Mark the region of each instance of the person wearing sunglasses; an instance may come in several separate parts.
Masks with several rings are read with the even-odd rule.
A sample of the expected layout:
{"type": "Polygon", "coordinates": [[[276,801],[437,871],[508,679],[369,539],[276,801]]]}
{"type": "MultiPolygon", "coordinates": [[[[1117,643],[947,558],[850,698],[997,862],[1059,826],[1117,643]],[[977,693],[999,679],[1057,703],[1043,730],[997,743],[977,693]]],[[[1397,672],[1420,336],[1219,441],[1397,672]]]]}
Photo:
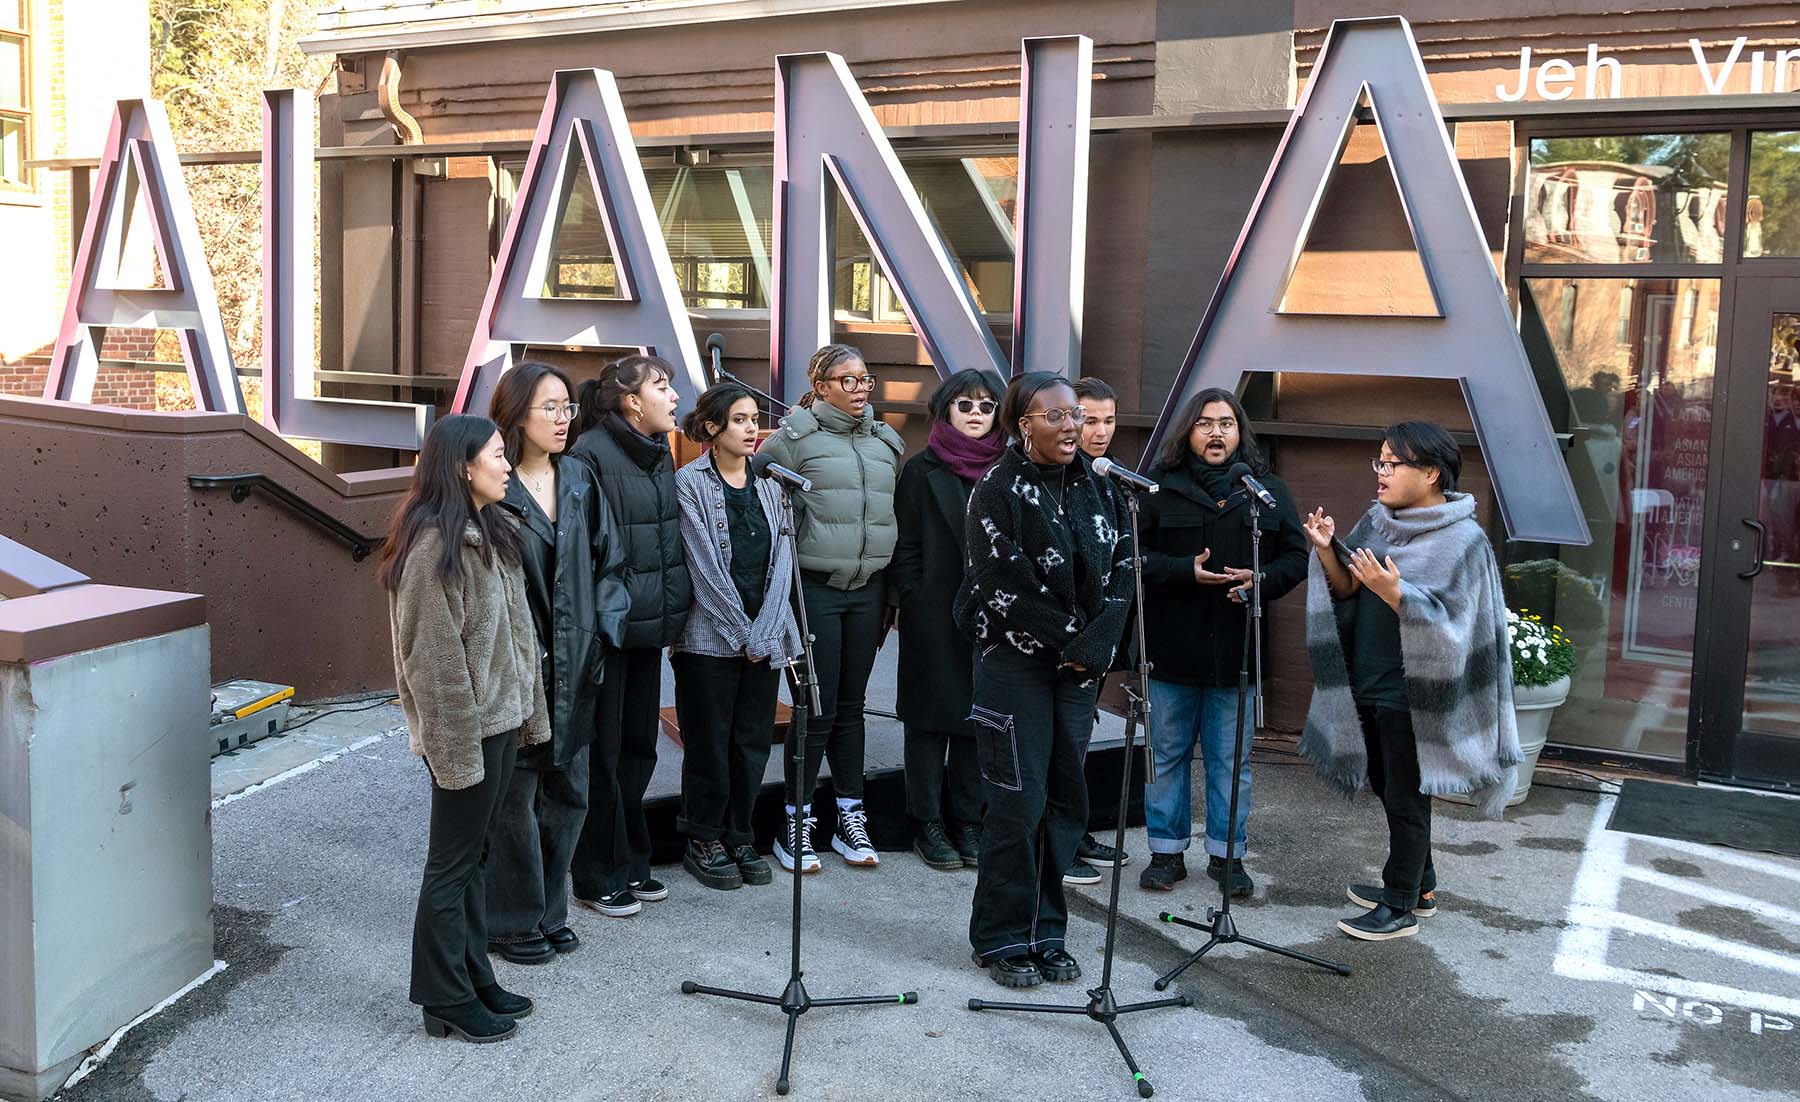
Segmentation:
{"type": "Polygon", "coordinates": [[[1001,424],[1014,441],[971,492],[965,525],[966,574],[954,603],[955,619],[977,652],[971,711],[986,804],[970,932],[975,961],[1002,987],[1079,979],[1081,967],[1065,946],[1067,904],[1063,879],[1088,820],[1089,798],[1083,769],[1100,681],[1114,660],[1134,585],[1122,502],[1110,483],[1093,474],[1077,443],[1084,415],[1067,380],[1049,372],[1028,372],[1012,379],[1001,405],[1001,424]]]}
{"type": "Polygon", "coordinates": [[[851,866],[876,867],[880,860],[868,833],[864,803],[865,697],[886,618],[883,576],[897,541],[894,497],[903,442],[896,431],[874,415],[870,405],[876,380],[856,347],[828,344],[813,355],[806,369],[812,387],[758,451],[812,481],[812,490],[794,493],[798,567],[813,646],[820,706],[806,730],[806,776],[795,776],[792,760],[784,755],[790,799],[804,808],[798,837],[794,837],[793,806],[787,807],[786,827],[773,846],[783,868],[817,872],[821,865],[811,846],[811,804],[823,760],[829,758],[837,811],[830,844],[851,866]]]}
{"type": "Polygon", "coordinates": [[[1513,709],[1510,635],[1499,567],[1470,495],[1459,491],[1460,448],[1447,431],[1430,422],[1403,422],[1386,428],[1380,454],[1372,461],[1378,493],[1374,505],[1341,540],[1333,517],[1316,508],[1304,524],[1313,552],[1307,602],[1307,647],[1314,674],[1314,690],[1300,747],[1329,785],[1350,796],[1367,784],[1382,802],[1390,835],[1380,884],[1350,884],[1346,896],[1365,913],[1338,922],[1340,931],[1360,940],[1382,941],[1414,935],[1420,919],[1435,914],[1437,881],[1430,845],[1432,796],[1470,792],[1486,816],[1500,818],[1521,758],[1513,709]]]}
{"type": "Polygon", "coordinates": [[[1235,811],[1232,815],[1233,751],[1238,745],[1238,680],[1249,617],[1252,533],[1248,490],[1229,476],[1234,464],[1245,463],[1276,500],[1276,507],[1260,512],[1264,603],[1279,599],[1305,580],[1308,552],[1297,509],[1285,484],[1271,472],[1235,393],[1210,387],[1189,398],[1175,424],[1187,429],[1168,433],[1154,464],[1162,492],[1145,499],[1142,518],[1145,564],[1145,638],[1152,667],[1145,806],[1150,862],[1140,875],[1140,888],[1168,892],[1187,876],[1185,857],[1195,831],[1191,807],[1195,756],[1204,769],[1204,847],[1208,875],[1240,898],[1251,895],[1255,885],[1243,866],[1252,794],[1251,752],[1255,721],[1253,705],[1246,706],[1235,811]]]}
{"type": "Polygon", "coordinates": [[[560,368],[526,361],[505,374],[497,386],[489,408],[512,468],[499,508],[517,519],[527,596],[540,648],[553,739],[520,752],[488,838],[487,914],[489,951],[515,964],[543,964],[580,946],[568,923],[570,866],[587,814],[591,750],[605,653],[622,642],[629,602],[623,577],[624,543],[595,475],[584,463],[563,459],[573,412],[570,381],[560,368]]]}
{"type": "Polygon", "coordinates": [[[973,651],[968,638],[953,624],[952,606],[963,576],[965,512],[973,485],[998,460],[1006,444],[997,420],[998,381],[988,372],[968,368],[949,377],[930,396],[932,422],[927,446],[903,466],[894,499],[900,534],[886,577],[890,607],[897,610],[900,629],[896,710],[904,726],[905,781],[916,852],[932,868],[946,870],[977,866],[982,793],[969,716],[972,690],[973,651]]]}

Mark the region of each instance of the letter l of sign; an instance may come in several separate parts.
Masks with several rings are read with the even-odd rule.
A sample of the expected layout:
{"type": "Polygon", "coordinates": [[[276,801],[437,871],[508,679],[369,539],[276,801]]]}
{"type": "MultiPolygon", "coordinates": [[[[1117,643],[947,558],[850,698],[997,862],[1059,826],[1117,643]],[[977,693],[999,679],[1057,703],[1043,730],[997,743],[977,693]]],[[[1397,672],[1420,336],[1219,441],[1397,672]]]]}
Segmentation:
{"type": "Polygon", "coordinates": [[[1203,387],[1236,388],[1247,370],[1459,379],[1506,528],[1514,540],[1588,544],[1588,529],[1482,233],[1408,22],[1392,16],[1334,22],[1144,453],[1152,457],[1186,399],[1203,387]],[[1336,166],[1365,86],[1389,156],[1390,167],[1442,317],[1394,317],[1285,314],[1277,310],[1323,190],[1321,182],[1336,166]]]}

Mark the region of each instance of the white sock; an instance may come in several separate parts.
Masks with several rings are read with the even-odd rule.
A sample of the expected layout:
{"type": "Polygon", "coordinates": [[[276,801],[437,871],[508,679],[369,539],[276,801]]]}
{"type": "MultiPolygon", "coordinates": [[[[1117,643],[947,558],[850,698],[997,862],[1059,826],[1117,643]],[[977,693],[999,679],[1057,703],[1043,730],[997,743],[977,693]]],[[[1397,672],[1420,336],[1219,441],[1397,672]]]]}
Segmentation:
{"type": "Polygon", "coordinates": [[[840,811],[858,811],[862,809],[863,801],[861,798],[853,798],[837,797],[836,802],[837,806],[840,811]]]}
{"type": "MultiPolygon", "coordinates": [[[[787,819],[791,821],[794,815],[795,809],[794,805],[785,805],[785,811],[787,819]]],[[[811,813],[810,805],[807,805],[801,812],[802,818],[810,817],[811,813]]]]}

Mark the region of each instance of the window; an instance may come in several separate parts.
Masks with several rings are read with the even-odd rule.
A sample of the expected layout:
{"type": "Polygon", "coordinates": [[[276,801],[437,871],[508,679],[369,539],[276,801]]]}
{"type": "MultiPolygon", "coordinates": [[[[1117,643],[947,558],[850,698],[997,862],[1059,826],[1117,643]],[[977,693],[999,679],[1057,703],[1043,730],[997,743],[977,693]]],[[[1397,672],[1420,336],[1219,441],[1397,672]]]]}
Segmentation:
{"type": "Polygon", "coordinates": [[[1656,262],[1719,263],[1722,258],[1730,136],[1722,132],[1586,137],[1532,138],[1524,225],[1527,263],[1627,264],[1656,262]]]}
{"type": "Polygon", "coordinates": [[[25,163],[30,155],[31,96],[30,41],[28,22],[29,0],[0,0],[0,188],[28,189],[32,182],[25,163]]]}

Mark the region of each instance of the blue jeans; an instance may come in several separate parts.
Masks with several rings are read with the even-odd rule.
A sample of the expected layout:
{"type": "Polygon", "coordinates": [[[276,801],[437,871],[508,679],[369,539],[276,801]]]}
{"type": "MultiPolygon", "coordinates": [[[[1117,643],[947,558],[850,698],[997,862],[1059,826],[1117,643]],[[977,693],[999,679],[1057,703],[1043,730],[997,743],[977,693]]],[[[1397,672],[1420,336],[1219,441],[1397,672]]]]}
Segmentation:
{"type": "MultiPolygon", "coordinates": [[[[1206,773],[1204,849],[1209,856],[1225,857],[1237,705],[1237,688],[1207,688],[1160,681],[1151,678],[1148,742],[1151,775],[1146,782],[1145,808],[1149,848],[1154,853],[1181,853],[1190,847],[1192,832],[1192,763],[1197,743],[1206,773]]],[[[1252,776],[1249,761],[1254,731],[1253,702],[1247,699],[1244,719],[1243,766],[1238,791],[1234,854],[1241,859],[1245,851],[1247,818],[1251,807],[1252,776]]]]}

